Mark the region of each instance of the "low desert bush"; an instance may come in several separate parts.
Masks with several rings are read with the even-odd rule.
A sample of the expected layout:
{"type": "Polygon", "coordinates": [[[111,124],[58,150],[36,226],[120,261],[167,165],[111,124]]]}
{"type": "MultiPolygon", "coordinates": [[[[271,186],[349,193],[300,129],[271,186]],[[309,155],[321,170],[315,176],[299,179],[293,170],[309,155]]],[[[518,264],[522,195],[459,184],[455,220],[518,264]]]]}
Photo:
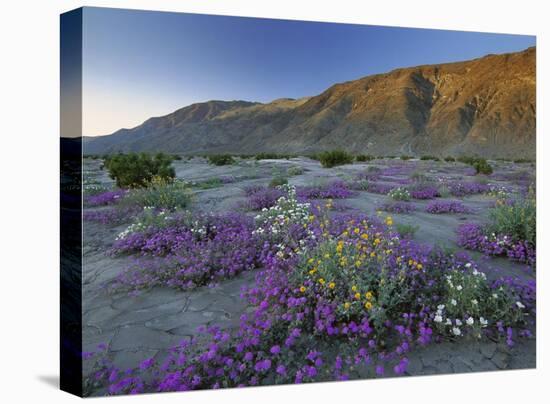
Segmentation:
{"type": "Polygon", "coordinates": [[[488,231],[497,234],[504,234],[509,236],[515,241],[526,240],[534,246],[536,245],[536,203],[534,194],[530,193],[527,197],[517,200],[511,204],[500,203],[490,211],[490,216],[491,222],[488,231]]]}
{"type": "Polygon", "coordinates": [[[518,158],[520,159],[514,159],[513,162],[516,163],[531,163],[535,161],[531,159],[522,158],[518,158]]]}
{"type": "Polygon", "coordinates": [[[168,181],[156,176],[146,187],[135,189],[130,192],[121,200],[120,204],[124,206],[151,207],[158,209],[174,210],[187,208],[191,202],[192,194],[187,183],[180,181],[168,181]]]}
{"type": "Polygon", "coordinates": [[[396,230],[401,237],[404,238],[412,238],[419,228],[418,226],[407,224],[403,224],[399,223],[395,225],[396,229],[396,230]]]}
{"type": "Polygon", "coordinates": [[[210,164],[217,165],[217,166],[230,165],[234,164],[235,162],[234,158],[231,155],[227,154],[222,154],[218,155],[211,155],[207,157],[210,164]]]}
{"type": "Polygon", "coordinates": [[[287,175],[290,176],[295,176],[300,175],[304,173],[304,169],[302,167],[298,166],[292,166],[287,169],[287,175]]]}
{"type": "Polygon", "coordinates": [[[359,162],[365,162],[370,161],[374,159],[375,159],[375,157],[371,155],[370,155],[361,154],[356,156],[356,161],[359,162]]]}
{"type": "Polygon", "coordinates": [[[256,154],[254,158],[257,160],[270,159],[287,159],[287,160],[291,157],[289,154],[271,153],[266,152],[263,152],[256,154]]]}
{"type": "Polygon", "coordinates": [[[444,161],[449,162],[455,162],[456,160],[455,158],[451,156],[448,156],[444,158],[444,161]]]}
{"type": "Polygon", "coordinates": [[[172,157],[162,153],[152,155],[145,153],[130,153],[128,154],[119,154],[111,156],[105,159],[104,165],[108,169],[110,177],[115,180],[118,187],[123,188],[140,188],[148,186],[155,176],[165,181],[170,181],[175,177],[175,173],[174,169],[171,165],[172,161],[172,157]]]}
{"type": "Polygon", "coordinates": [[[288,179],[286,177],[282,176],[276,176],[274,177],[273,177],[269,184],[269,187],[274,188],[279,186],[284,185],[288,183],[288,179]]]}
{"type": "Polygon", "coordinates": [[[426,161],[430,160],[435,161],[440,161],[440,158],[436,156],[430,155],[424,155],[420,157],[420,160],[426,161]]]}
{"type": "Polygon", "coordinates": [[[481,159],[476,160],[472,165],[475,169],[476,170],[476,174],[482,174],[489,175],[493,173],[493,170],[490,164],[484,159],[479,158],[481,159]]]}
{"type": "Polygon", "coordinates": [[[335,150],[331,151],[326,151],[319,154],[319,160],[324,168],[329,168],[340,165],[349,164],[353,162],[353,156],[345,151],[341,150],[335,150]]]}
{"type": "Polygon", "coordinates": [[[406,161],[412,159],[412,156],[406,155],[402,155],[401,154],[400,159],[406,161]]]}

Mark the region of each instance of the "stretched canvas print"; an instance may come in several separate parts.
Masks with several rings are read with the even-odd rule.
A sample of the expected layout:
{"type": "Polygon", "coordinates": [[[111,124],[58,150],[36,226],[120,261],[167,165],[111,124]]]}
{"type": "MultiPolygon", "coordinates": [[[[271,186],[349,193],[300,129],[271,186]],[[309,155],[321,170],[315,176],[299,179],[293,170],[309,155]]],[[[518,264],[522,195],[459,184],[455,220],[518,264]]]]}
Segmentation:
{"type": "Polygon", "coordinates": [[[535,367],[536,325],[536,201],[535,197],[536,95],[536,42],[531,36],[97,8],[83,8],[61,15],[61,388],[83,397],[489,371],[535,367]]]}

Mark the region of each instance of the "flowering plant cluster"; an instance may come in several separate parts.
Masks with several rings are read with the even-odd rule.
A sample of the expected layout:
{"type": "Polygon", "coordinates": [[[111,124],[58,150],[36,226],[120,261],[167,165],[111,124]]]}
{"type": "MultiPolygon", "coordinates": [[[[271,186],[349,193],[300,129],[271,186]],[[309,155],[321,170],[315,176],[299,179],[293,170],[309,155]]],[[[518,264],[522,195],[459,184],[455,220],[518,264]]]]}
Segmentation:
{"type": "Polygon", "coordinates": [[[378,182],[370,182],[368,185],[367,191],[371,193],[386,195],[388,195],[392,190],[396,188],[394,185],[378,182]]]}
{"type": "Polygon", "coordinates": [[[344,181],[339,180],[327,184],[312,186],[296,187],[296,193],[299,198],[308,200],[315,199],[342,199],[351,197],[354,193],[349,188],[344,181]]]}
{"type": "Polygon", "coordinates": [[[131,254],[137,257],[136,262],[118,277],[111,287],[133,291],[159,285],[187,289],[214,283],[222,279],[231,278],[243,271],[256,268],[263,253],[262,242],[253,232],[255,222],[248,216],[236,214],[210,215],[192,215],[186,212],[169,216],[163,211],[158,212],[148,209],[138,222],[119,235],[111,250],[111,254],[131,254]]]}
{"type": "Polygon", "coordinates": [[[248,194],[245,206],[247,209],[256,211],[258,210],[267,209],[275,205],[278,199],[284,195],[284,193],[281,189],[277,188],[269,187],[261,187],[257,188],[251,188],[244,191],[248,194]]]}
{"type": "Polygon", "coordinates": [[[456,197],[462,197],[470,195],[486,193],[490,190],[489,185],[476,182],[451,181],[446,184],[450,194],[456,197]]]}
{"type": "Polygon", "coordinates": [[[405,214],[410,213],[416,210],[416,206],[412,203],[399,201],[389,202],[384,203],[377,208],[380,210],[387,212],[401,214],[405,214]]]}
{"type": "Polygon", "coordinates": [[[489,190],[485,193],[489,196],[493,197],[497,199],[497,201],[505,201],[509,198],[510,194],[511,193],[509,188],[507,187],[494,184],[489,184],[489,190]]]}
{"type": "MultiPolygon", "coordinates": [[[[242,293],[254,312],[242,315],[239,328],[231,332],[212,326],[203,334],[172,348],[166,360],[147,359],[134,369],[118,369],[107,360],[86,354],[89,360],[96,360],[96,369],[88,383],[107,387],[109,394],[169,391],[347,379],[386,374],[389,367],[397,375],[407,373],[409,352],[417,346],[460,336],[504,338],[510,343],[519,336],[529,336],[528,329],[535,318],[535,286],[515,280],[500,280],[491,284],[465,254],[453,254],[430,248],[399,237],[393,229],[393,220],[390,216],[377,220],[360,214],[331,216],[320,206],[316,213],[309,204],[299,204],[293,188],[287,186],[275,207],[262,211],[252,223],[242,216],[206,217],[199,219],[192,215],[177,219],[167,227],[134,233],[124,239],[122,250],[159,258],[176,257],[177,269],[148,274],[154,283],[182,286],[188,280],[200,285],[228,267],[243,271],[249,265],[262,267],[254,285],[242,293]]],[[[330,209],[330,200],[324,207],[330,209]]]]}
{"type": "MultiPolygon", "coordinates": [[[[446,275],[445,283],[446,301],[438,306],[434,319],[439,331],[457,337],[461,337],[467,334],[471,334],[476,338],[481,338],[484,331],[494,319],[498,319],[497,325],[500,329],[503,325],[509,328],[514,324],[524,322],[528,312],[524,311],[526,307],[510,289],[499,286],[491,288],[484,273],[479,271],[469,263],[465,263],[465,271],[453,271],[446,275]]],[[[507,341],[509,345],[514,344],[507,331],[507,341]]]]}
{"type": "MultiPolygon", "coordinates": [[[[316,219],[315,215],[311,214],[310,203],[300,203],[297,198],[295,187],[287,184],[279,188],[285,195],[280,197],[275,205],[269,208],[265,208],[255,217],[256,227],[252,234],[259,236],[268,243],[276,246],[278,253],[282,256],[291,254],[297,250],[304,248],[308,241],[315,240],[315,235],[309,228],[308,224],[316,219]]],[[[329,200],[326,205],[331,207],[333,201],[329,200]]]]}
{"type": "Polygon", "coordinates": [[[409,191],[412,198],[422,200],[433,199],[440,196],[438,188],[432,185],[426,184],[417,184],[409,187],[409,191]]]}
{"type": "Polygon", "coordinates": [[[392,189],[388,192],[388,196],[393,199],[397,201],[408,201],[411,199],[411,195],[408,189],[407,189],[403,187],[399,187],[392,189]]]}
{"type": "Polygon", "coordinates": [[[104,192],[97,194],[92,195],[86,198],[86,205],[93,207],[96,206],[103,206],[112,205],[117,203],[124,198],[128,191],[122,189],[113,190],[104,192]]]}
{"type": "Polygon", "coordinates": [[[83,220],[89,222],[93,222],[100,223],[104,225],[113,225],[125,223],[129,222],[133,218],[135,214],[139,212],[136,207],[120,207],[110,207],[105,209],[95,210],[87,210],[83,211],[82,216],[83,220]]]}
{"type": "Polygon", "coordinates": [[[452,201],[433,201],[428,204],[426,208],[426,212],[434,214],[451,213],[470,213],[471,209],[466,206],[460,201],[456,201],[450,200],[452,201]]]}
{"type": "Polygon", "coordinates": [[[457,230],[458,237],[457,244],[465,248],[479,251],[490,256],[499,256],[503,255],[512,260],[526,263],[534,268],[536,264],[536,250],[534,245],[525,240],[514,240],[511,236],[502,234],[490,233],[479,224],[471,223],[466,223],[459,226],[457,230]]]}

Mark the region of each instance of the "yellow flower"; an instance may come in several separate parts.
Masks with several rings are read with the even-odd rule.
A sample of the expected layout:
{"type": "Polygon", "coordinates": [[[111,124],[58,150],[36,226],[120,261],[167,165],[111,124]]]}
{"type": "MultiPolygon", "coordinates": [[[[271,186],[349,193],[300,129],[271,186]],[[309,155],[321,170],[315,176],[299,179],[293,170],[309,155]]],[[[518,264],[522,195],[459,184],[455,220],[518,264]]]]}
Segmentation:
{"type": "Polygon", "coordinates": [[[354,231],[355,234],[359,234],[360,233],[360,229],[359,228],[355,228],[354,231]]]}
{"type": "Polygon", "coordinates": [[[322,285],[326,284],[325,283],[325,280],[323,278],[319,278],[318,282],[322,285]]]}
{"type": "Polygon", "coordinates": [[[346,310],[350,308],[351,304],[349,302],[345,302],[344,305],[344,307],[346,310]]]}
{"type": "Polygon", "coordinates": [[[367,300],[371,300],[373,296],[372,294],[373,293],[369,291],[369,292],[366,293],[365,296],[367,300]]]}
{"type": "Polygon", "coordinates": [[[388,226],[392,226],[393,224],[393,220],[391,216],[387,216],[386,219],[386,223],[388,226]]]}
{"type": "Polygon", "coordinates": [[[309,221],[312,222],[314,221],[315,217],[314,215],[310,215],[309,217],[309,221]]]}
{"type": "Polygon", "coordinates": [[[300,292],[304,293],[306,290],[305,286],[302,285],[300,288],[300,292]]]}
{"type": "Polygon", "coordinates": [[[336,285],[335,286],[335,282],[330,282],[328,286],[330,289],[334,289],[336,285]]]}
{"type": "Polygon", "coordinates": [[[409,259],[408,264],[408,265],[412,266],[410,265],[413,265],[413,260],[411,259],[409,259]]]}
{"type": "Polygon", "coordinates": [[[355,266],[357,267],[360,267],[362,263],[360,260],[358,260],[355,262],[355,266]]]}
{"type": "Polygon", "coordinates": [[[330,254],[326,253],[324,256],[325,259],[329,259],[330,258],[330,254]]]}
{"type": "Polygon", "coordinates": [[[370,253],[370,257],[374,258],[376,255],[376,254],[374,251],[370,253]]]}
{"type": "Polygon", "coordinates": [[[345,231],[341,234],[345,237],[346,237],[350,234],[349,233],[347,230],[345,231]]]}
{"type": "Polygon", "coordinates": [[[356,292],[357,290],[357,286],[355,285],[353,285],[351,289],[352,289],[353,292],[356,292]]]}
{"type": "Polygon", "coordinates": [[[309,272],[310,276],[311,275],[315,274],[317,270],[316,268],[312,268],[309,272]]]}
{"type": "Polygon", "coordinates": [[[397,263],[400,263],[401,261],[401,257],[397,257],[396,260],[397,263]]]}
{"type": "Polygon", "coordinates": [[[354,296],[355,298],[355,299],[359,300],[361,297],[361,295],[358,291],[357,294],[356,292],[354,296]]]}
{"type": "Polygon", "coordinates": [[[370,236],[366,233],[363,233],[361,236],[362,239],[367,240],[369,237],[370,236]]]}
{"type": "Polygon", "coordinates": [[[372,303],[369,301],[367,301],[364,306],[367,310],[370,310],[372,307],[372,303]]]}
{"type": "Polygon", "coordinates": [[[376,245],[380,244],[380,240],[381,239],[377,238],[374,240],[374,244],[376,245]]]}
{"type": "Polygon", "coordinates": [[[308,259],[307,263],[310,264],[311,264],[315,261],[313,260],[315,259],[312,258],[308,259]]]}
{"type": "Polygon", "coordinates": [[[420,270],[423,268],[423,265],[420,263],[417,264],[417,269],[420,270]]]}

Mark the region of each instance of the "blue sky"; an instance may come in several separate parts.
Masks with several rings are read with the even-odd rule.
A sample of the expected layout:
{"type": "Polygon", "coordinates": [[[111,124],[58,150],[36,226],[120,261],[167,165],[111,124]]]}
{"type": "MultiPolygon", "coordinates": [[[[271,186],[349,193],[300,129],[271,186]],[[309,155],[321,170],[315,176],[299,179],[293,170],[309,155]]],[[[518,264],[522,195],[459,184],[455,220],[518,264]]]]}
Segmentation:
{"type": "Polygon", "coordinates": [[[384,72],[400,67],[465,60],[493,53],[517,51],[535,45],[535,37],[529,36],[418,29],[248,18],[96,8],[85,8],[83,35],[83,134],[91,136],[108,134],[122,127],[134,127],[152,116],[164,115],[189,104],[213,99],[269,102],[274,99],[284,97],[296,98],[318,94],[334,83],[351,80],[371,74],[384,72]]]}

